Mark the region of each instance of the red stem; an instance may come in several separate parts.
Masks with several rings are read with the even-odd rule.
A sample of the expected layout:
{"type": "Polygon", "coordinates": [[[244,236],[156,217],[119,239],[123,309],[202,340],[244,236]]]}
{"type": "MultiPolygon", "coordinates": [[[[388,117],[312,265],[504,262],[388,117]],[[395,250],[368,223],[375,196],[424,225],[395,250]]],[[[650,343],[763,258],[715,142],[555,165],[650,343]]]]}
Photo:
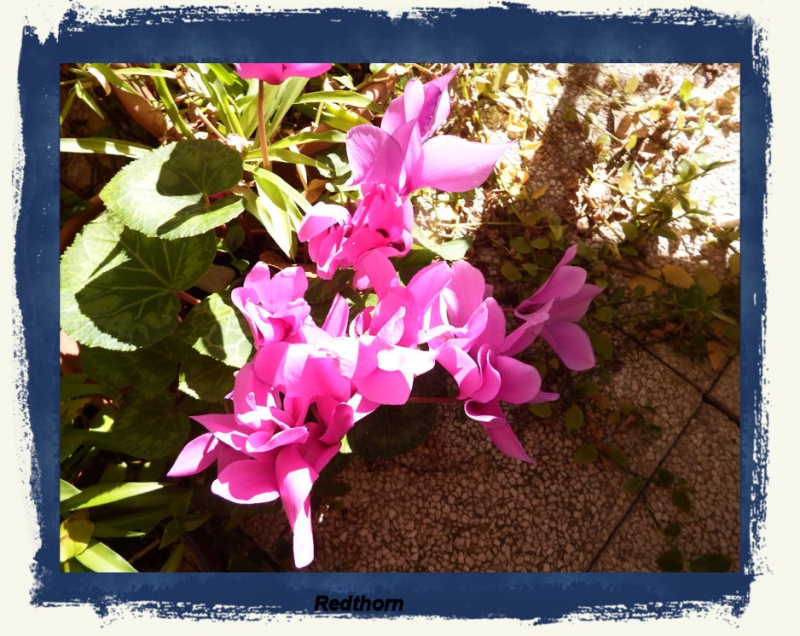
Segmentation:
{"type": "Polygon", "coordinates": [[[417,397],[413,396],[408,398],[408,403],[430,403],[434,404],[441,403],[451,403],[459,401],[458,398],[442,397],[417,397]]]}
{"type": "Polygon", "coordinates": [[[193,305],[198,305],[201,301],[184,291],[179,291],[181,292],[176,292],[176,296],[180,299],[185,301],[193,305]]]}

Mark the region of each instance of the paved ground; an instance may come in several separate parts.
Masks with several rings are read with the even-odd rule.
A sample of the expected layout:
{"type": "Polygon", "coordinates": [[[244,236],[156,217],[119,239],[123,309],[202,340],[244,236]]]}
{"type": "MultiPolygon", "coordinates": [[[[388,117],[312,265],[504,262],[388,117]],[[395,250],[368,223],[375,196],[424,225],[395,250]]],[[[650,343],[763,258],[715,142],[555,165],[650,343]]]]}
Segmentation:
{"type": "MultiPolygon", "coordinates": [[[[422,448],[396,459],[367,461],[354,456],[337,479],[351,486],[349,493],[323,504],[314,514],[316,557],[309,571],[417,572],[422,571],[657,571],[656,557],[670,546],[658,528],[677,520],[682,529],[674,544],[690,559],[711,551],[731,557],[733,570],[739,570],[739,358],[725,359],[715,371],[707,362],[698,366],[665,346],[639,346],[623,330],[611,328],[609,334],[621,355],[607,390],[612,398],[650,407],[646,418],[661,429],[661,434],[643,438],[635,426],[617,432],[630,458],[629,468],[648,478],[662,468],[687,481],[693,506],[689,513],[681,512],[670,499],[670,492],[652,483],[636,495],[623,489],[630,476],[606,461],[578,467],[571,459],[580,442],[566,433],[561,423],[537,419],[524,408],[506,411],[522,443],[539,464],[530,466],[508,458],[495,449],[479,424],[461,418],[458,405],[438,406],[436,428],[422,448]]],[[[532,189],[551,184],[542,200],[579,232],[588,213],[584,178],[554,145],[546,143],[534,156],[514,159],[529,173],[532,189]]],[[[600,87],[609,72],[647,77],[652,91],[668,82],[678,82],[690,65],[642,68],[620,65],[560,68],[556,65],[532,65],[546,96],[550,77],[560,78],[566,94],[582,82],[600,87]]],[[[649,257],[656,263],[676,263],[691,273],[701,266],[715,272],[722,279],[727,275],[726,254],[701,237],[686,235],[678,243],[656,242],[649,257]]],[[[701,179],[692,194],[702,203],[714,197],[712,210],[719,224],[735,227],[738,217],[738,162],[701,179]]],[[[275,561],[281,561],[291,534],[282,512],[248,519],[242,527],[275,561]]],[[[563,92],[543,101],[542,138],[557,139],[576,156],[591,148],[591,142],[553,114],[566,103],[563,92]]],[[[721,95],[738,82],[738,68],[707,64],[706,91],[721,95]]],[[[738,159],[738,130],[712,141],[706,149],[720,159],[738,159]]],[[[491,275],[493,255],[476,253],[491,275]]],[[[571,103],[580,104],[581,94],[570,94],[571,103]]]]}
{"type": "MultiPolygon", "coordinates": [[[[678,512],[665,489],[652,485],[636,497],[623,491],[626,474],[604,462],[578,467],[569,460],[579,444],[559,428],[532,418],[513,420],[522,443],[540,462],[534,467],[507,458],[494,448],[478,424],[460,421],[458,406],[439,407],[435,434],[421,449],[395,460],[366,461],[354,456],[338,478],[352,487],[336,507],[323,506],[315,515],[316,558],[309,571],[373,571],[377,572],[460,571],[657,571],[655,559],[667,546],[649,511],[661,525],[678,520],[683,529],[676,543],[690,559],[706,552],[718,552],[733,558],[733,570],[739,569],[739,495],[738,358],[731,359],[720,373],[708,372],[704,391],[676,370],[676,360],[636,348],[625,359],[612,384],[615,393],[634,403],[649,403],[654,407],[653,420],[664,432],[632,456],[636,470],[648,476],[661,466],[682,477],[695,489],[691,514],[678,512]]],[[[280,537],[291,538],[282,512],[250,519],[243,527],[275,559],[280,537]]]]}

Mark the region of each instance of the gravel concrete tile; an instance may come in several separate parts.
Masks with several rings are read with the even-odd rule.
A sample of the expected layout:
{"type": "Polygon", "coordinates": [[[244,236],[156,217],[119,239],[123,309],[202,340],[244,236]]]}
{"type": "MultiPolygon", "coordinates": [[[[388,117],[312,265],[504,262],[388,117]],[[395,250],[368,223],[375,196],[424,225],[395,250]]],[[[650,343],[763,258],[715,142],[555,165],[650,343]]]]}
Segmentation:
{"type": "MultiPolygon", "coordinates": [[[[479,423],[464,419],[459,405],[439,406],[437,426],[422,447],[396,459],[367,461],[354,455],[336,479],[352,487],[345,496],[325,502],[314,511],[315,559],[308,571],[392,571],[403,572],[437,571],[585,571],[635,499],[622,489],[630,475],[604,461],[578,467],[571,459],[583,442],[567,432],[559,420],[535,418],[524,406],[505,410],[524,448],[538,461],[534,466],[507,457],[494,447],[479,423]]],[[[629,455],[629,468],[646,477],[651,475],[700,403],[700,394],[645,351],[635,349],[626,354],[608,389],[609,395],[633,404],[650,405],[646,416],[662,433],[644,438],[636,425],[614,432],[614,441],[629,455]]],[[[249,519],[242,528],[274,558],[281,538],[284,546],[291,537],[286,519],[277,514],[249,519]]]]}
{"type": "Polygon", "coordinates": [[[608,334],[618,351],[627,351],[620,358],[621,365],[613,374],[604,394],[623,402],[633,405],[643,417],[646,424],[657,426],[661,433],[646,435],[639,425],[626,426],[622,423],[614,427],[605,427],[603,442],[619,446],[630,458],[629,468],[644,476],[650,476],[702,401],[702,393],[654,356],[626,336],[615,330],[609,330],[608,334]]]}
{"type": "Polygon", "coordinates": [[[689,494],[692,506],[688,514],[680,511],[672,501],[670,491],[652,483],[648,485],[632,509],[592,565],[591,571],[658,571],[656,560],[659,554],[668,548],[667,541],[655,525],[654,519],[662,527],[671,522],[680,522],[681,530],[674,543],[689,560],[709,552],[720,553],[732,559],[732,570],[737,571],[740,566],[739,430],[737,425],[716,408],[704,403],[700,408],[661,465],[676,477],[685,479],[694,491],[689,494]]]}
{"type": "MultiPolygon", "coordinates": [[[[622,492],[625,474],[602,463],[578,468],[569,461],[580,443],[562,431],[561,425],[538,421],[514,422],[522,442],[539,461],[535,466],[508,458],[494,448],[479,424],[458,418],[458,408],[441,408],[441,421],[424,447],[396,460],[365,461],[354,456],[338,478],[353,487],[341,500],[342,509],[314,512],[315,558],[309,571],[387,571],[410,572],[433,571],[579,571],[587,569],[591,558],[605,543],[609,531],[627,511],[634,498],[622,492]]],[[[251,519],[242,527],[269,553],[274,552],[274,543],[289,527],[278,515],[251,519]]]]}
{"type": "Polygon", "coordinates": [[[706,396],[707,400],[731,418],[738,423],[740,419],[740,360],[738,355],[730,360],[714,385],[706,396]]]}

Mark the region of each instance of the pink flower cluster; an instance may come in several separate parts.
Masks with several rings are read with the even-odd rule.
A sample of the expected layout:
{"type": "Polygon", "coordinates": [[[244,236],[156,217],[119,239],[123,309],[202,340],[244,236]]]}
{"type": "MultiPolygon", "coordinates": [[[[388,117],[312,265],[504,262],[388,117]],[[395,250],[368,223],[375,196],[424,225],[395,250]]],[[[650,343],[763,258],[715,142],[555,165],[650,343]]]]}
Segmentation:
{"type": "Polygon", "coordinates": [[[361,185],[362,196],[352,213],[341,206],[319,203],[304,220],[297,235],[306,242],[320,277],[329,279],[337,269],[353,268],[355,288],[374,291],[377,301],[351,318],[347,301],[337,294],[321,327],[313,319],[305,295],[309,282],[299,266],[285,269],[272,276],[268,265],[258,262],[231,298],[252,329],[256,354],[237,374],[231,395],[233,413],[194,416],[208,432],[186,444],[167,475],[177,477],[196,474],[217,463],[217,475],[211,491],[231,501],[248,504],[281,500],[294,535],[295,566],[307,567],[314,555],[310,503],[311,490],[322,469],[339,452],[343,438],[358,421],[382,405],[401,405],[408,402],[415,379],[438,364],[452,374],[467,415],[482,425],[495,445],[508,456],[532,463],[503,413],[501,403],[521,404],[555,400],[559,395],[541,391],[542,379],[535,368],[514,358],[541,335],[571,370],[583,370],[595,365],[590,341],[577,323],[601,288],[586,283],[586,270],[566,264],[576,256],[576,246],[570,247],[545,284],[513,311],[518,325],[507,334],[506,316],[479,270],[465,262],[435,262],[422,269],[404,286],[389,258],[406,254],[411,247],[412,208],[407,195],[422,186],[464,191],[480,185],[509,144],[477,144],[446,135],[432,136],[450,114],[446,88],[456,71],[425,85],[410,79],[403,96],[390,104],[379,127],[359,125],[347,134],[347,149],[353,171],[353,182],[361,185]]]}
{"type": "Polygon", "coordinates": [[[416,77],[408,81],[402,96],[392,101],[383,116],[379,127],[368,124],[356,126],[347,133],[346,149],[352,172],[351,184],[360,185],[362,194],[353,212],[342,206],[323,203],[316,204],[298,228],[298,239],[308,243],[310,257],[317,265],[317,274],[329,280],[337,269],[353,268],[366,253],[377,251],[387,256],[403,256],[411,249],[413,214],[408,195],[419,189],[428,187],[455,192],[469,191],[484,182],[500,157],[514,143],[488,144],[468,141],[455,136],[434,134],[448,118],[450,111],[448,87],[458,69],[423,85],[416,77]]]}
{"type": "Polygon", "coordinates": [[[346,300],[337,294],[322,327],[313,322],[306,299],[307,277],[300,267],[291,267],[271,276],[268,265],[259,262],[246,277],[243,287],[233,290],[231,299],[246,318],[252,330],[257,351],[253,359],[237,373],[232,393],[233,413],[194,416],[209,431],[186,445],[168,474],[171,478],[196,474],[216,461],[218,473],[211,491],[237,503],[264,503],[280,498],[294,533],[294,557],[298,569],[313,561],[310,491],[322,468],[339,452],[344,435],[362,418],[384,404],[406,404],[416,377],[430,371],[437,362],[453,376],[467,415],[481,424],[497,447],[508,456],[532,463],[504,416],[500,402],[517,404],[558,399],[558,395],[541,391],[541,379],[535,368],[513,358],[541,334],[571,369],[585,369],[595,364],[591,346],[584,332],[576,324],[600,289],[585,282],[585,270],[565,265],[576,253],[572,246],[543,287],[516,309],[519,325],[507,335],[505,316],[479,270],[465,262],[433,262],[403,285],[387,256],[375,249],[359,259],[355,276],[378,296],[378,303],[359,312],[351,321],[346,300]]]}

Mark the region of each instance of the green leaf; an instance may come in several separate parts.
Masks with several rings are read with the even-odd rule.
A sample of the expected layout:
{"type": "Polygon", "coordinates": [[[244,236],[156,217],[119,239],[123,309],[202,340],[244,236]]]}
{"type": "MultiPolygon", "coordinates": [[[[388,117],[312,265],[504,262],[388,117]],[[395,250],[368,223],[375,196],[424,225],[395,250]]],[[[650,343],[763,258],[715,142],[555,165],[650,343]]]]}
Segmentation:
{"type": "Polygon", "coordinates": [[[444,260],[451,261],[462,260],[472,244],[473,240],[472,236],[463,237],[444,243],[437,243],[424,237],[415,224],[413,231],[414,238],[420,245],[444,260]]]}
{"type": "Polygon", "coordinates": [[[61,376],[60,391],[60,402],[66,402],[75,398],[92,395],[105,395],[107,390],[97,384],[87,382],[88,376],[85,372],[81,374],[69,374],[61,376]]]}
{"type": "Polygon", "coordinates": [[[299,146],[303,144],[316,142],[331,143],[344,143],[346,139],[346,134],[341,131],[334,130],[319,133],[307,132],[302,132],[287,136],[271,144],[269,147],[270,152],[277,149],[286,148],[293,146],[299,146]]]}
{"type": "Polygon", "coordinates": [[[721,288],[721,284],[715,275],[711,271],[704,269],[697,270],[696,277],[697,283],[701,286],[708,296],[713,296],[719,292],[721,288]]]}
{"type": "Polygon", "coordinates": [[[208,293],[216,293],[221,292],[226,289],[236,276],[237,274],[235,270],[229,267],[212,264],[207,273],[197,282],[195,286],[208,293]]]}
{"type": "Polygon", "coordinates": [[[609,449],[608,453],[608,457],[612,464],[618,467],[626,466],[628,460],[627,456],[624,451],[617,446],[613,444],[609,449]]]}
{"type": "Polygon", "coordinates": [[[679,90],[679,96],[680,100],[684,103],[688,103],[691,97],[693,86],[691,82],[687,76],[684,80],[679,90]]]}
{"type": "Polygon", "coordinates": [[[99,539],[118,538],[134,538],[146,536],[146,533],[137,531],[124,530],[105,523],[100,522],[95,524],[94,537],[99,539]]]}
{"type": "Polygon", "coordinates": [[[598,457],[598,452],[596,446],[590,443],[582,445],[575,453],[573,456],[573,461],[580,465],[587,465],[595,462],[598,457]]]}
{"type": "Polygon", "coordinates": [[[190,430],[189,420],[185,413],[174,411],[175,404],[173,396],[168,393],[156,393],[152,394],[134,391],[126,395],[126,403],[118,412],[108,432],[87,431],[87,440],[105,448],[143,459],[157,459],[163,457],[176,450],[186,441],[190,430]]]}
{"type": "Polygon", "coordinates": [[[620,226],[627,241],[635,241],[638,236],[638,228],[634,224],[627,222],[620,222],[620,226]]]}
{"type": "Polygon", "coordinates": [[[93,539],[87,549],[75,558],[90,571],[97,572],[138,572],[126,560],[114,551],[104,544],[93,539]]]}
{"type": "Polygon", "coordinates": [[[638,495],[642,490],[644,485],[641,477],[637,476],[633,476],[627,480],[623,486],[623,490],[628,494],[633,495],[638,495]]]}
{"type": "Polygon", "coordinates": [[[550,402],[542,402],[544,403],[532,404],[529,407],[530,412],[539,417],[548,418],[552,416],[552,407],[550,402]]]}
{"type": "Polygon", "coordinates": [[[707,553],[690,561],[689,567],[689,571],[694,572],[729,572],[731,568],[732,564],[731,558],[719,553],[707,553]]]}
{"type": "Polygon", "coordinates": [[[567,410],[565,414],[565,427],[569,430],[578,430],[584,426],[584,414],[580,407],[576,405],[571,405],[567,410]]]}
{"type": "Polygon", "coordinates": [[[661,269],[663,273],[665,281],[669,284],[682,288],[689,289],[694,283],[694,281],[690,274],[683,268],[679,266],[671,264],[665,264],[661,269]]]}
{"type": "Polygon", "coordinates": [[[178,331],[178,336],[200,354],[212,357],[230,367],[241,368],[249,360],[253,351],[251,330],[245,319],[231,301],[230,292],[210,295],[189,312],[178,331]]]}
{"type": "Polygon", "coordinates": [[[101,530],[96,530],[96,535],[100,538],[107,538],[114,535],[114,533],[126,534],[147,534],[153,530],[159,523],[172,514],[164,507],[154,510],[147,510],[135,513],[115,516],[104,520],[102,532],[108,533],[103,536],[100,535],[101,530]]]}
{"type": "Polygon", "coordinates": [[[87,513],[75,513],[60,524],[60,562],[63,563],[68,560],[77,556],[86,550],[92,537],[95,528],[95,524],[89,520],[87,513]]]}
{"type": "Polygon", "coordinates": [[[671,500],[676,507],[681,511],[688,514],[691,510],[691,501],[688,495],[688,493],[683,490],[675,489],[671,492],[671,500]]]}
{"type": "Polygon", "coordinates": [[[594,352],[604,360],[609,360],[613,357],[614,349],[613,343],[609,337],[604,334],[587,329],[585,330],[590,339],[594,352]]]}
{"type": "Polygon", "coordinates": [[[528,254],[532,252],[531,246],[527,239],[523,236],[517,236],[510,240],[510,246],[519,254],[528,254]]]}
{"type": "Polygon", "coordinates": [[[657,567],[664,572],[684,572],[684,561],[682,552],[678,549],[674,547],[661,553],[656,561],[657,567]]]}
{"type": "Polygon", "coordinates": [[[682,528],[681,524],[677,521],[672,521],[662,528],[662,532],[665,536],[673,539],[678,537],[681,532],[682,528]]]}
{"type": "Polygon", "coordinates": [[[82,492],[77,488],[65,480],[61,479],[60,482],[60,495],[59,499],[61,503],[62,502],[82,492]]]}
{"type": "Polygon", "coordinates": [[[60,507],[62,511],[70,511],[94,507],[118,502],[127,498],[162,489],[163,485],[157,482],[131,482],[122,484],[100,484],[87,487],[77,494],[61,502],[60,507]]]}
{"type": "Polygon", "coordinates": [[[550,247],[550,240],[545,237],[541,237],[529,241],[532,248],[540,250],[547,249],[550,247]]]}
{"type": "Polygon", "coordinates": [[[117,388],[121,388],[133,385],[142,390],[157,391],[165,389],[175,380],[180,353],[171,338],[165,338],[151,346],[128,352],[112,351],[104,348],[83,346],[80,351],[80,360],[82,367],[91,377],[105,385],[117,388]]]}
{"type": "Polygon", "coordinates": [[[505,278],[511,282],[516,282],[522,279],[522,274],[519,268],[510,261],[506,261],[501,265],[500,272],[505,278]]]}
{"type": "Polygon", "coordinates": [[[627,193],[632,190],[635,186],[634,179],[630,173],[622,173],[617,184],[619,189],[623,194],[627,193]]]}
{"type": "Polygon", "coordinates": [[[298,97],[295,101],[296,104],[313,103],[333,103],[344,104],[361,108],[366,108],[380,114],[383,110],[374,101],[363,95],[355,92],[338,90],[340,91],[324,91],[307,93],[298,97]]]}
{"type": "Polygon", "coordinates": [[[230,190],[240,182],[243,172],[242,158],[236,151],[218,142],[196,140],[172,143],[152,151],[142,158],[127,165],[104,187],[100,194],[109,211],[129,227],[147,236],[174,239],[203,234],[233,219],[243,211],[242,197],[229,195],[211,203],[208,197],[230,190]]]}
{"type": "Polygon", "coordinates": [[[181,542],[171,551],[170,555],[159,571],[163,573],[168,572],[177,572],[183,560],[187,545],[181,542]]]}
{"type": "Polygon", "coordinates": [[[292,196],[294,189],[281,179],[271,177],[272,173],[259,169],[253,171],[258,193],[257,197],[247,196],[246,209],[257,218],[282,250],[289,258],[293,258],[296,247],[296,243],[294,234],[302,218],[302,214],[296,202],[292,196]]]}
{"type": "Polygon", "coordinates": [[[669,228],[665,227],[654,227],[650,234],[661,237],[666,238],[669,240],[678,241],[680,238],[676,232],[669,228]]]}
{"type": "Polygon", "coordinates": [[[88,153],[118,155],[134,159],[138,159],[145,156],[150,153],[153,149],[144,145],[122,140],[107,138],[91,137],[93,138],[60,138],[60,151],[67,153],[88,153]]]}
{"type": "Polygon", "coordinates": [[[169,241],[147,237],[126,227],[107,213],[89,223],[62,256],[60,283],[61,326],[71,337],[86,346],[128,351],[153,344],[177,328],[180,304],[174,293],[191,287],[207,271],[216,252],[216,242],[213,232],[199,236],[169,241]]]}
{"type": "Polygon", "coordinates": [[[659,468],[656,473],[656,484],[661,487],[668,488],[672,486],[675,481],[675,474],[668,470],[663,468],[659,468]]]}
{"type": "Polygon", "coordinates": [[[592,313],[596,319],[601,322],[610,323],[614,318],[615,312],[613,307],[609,306],[602,306],[592,313]]]}
{"type": "Polygon", "coordinates": [[[196,398],[209,402],[222,402],[227,394],[231,392],[234,386],[234,379],[237,369],[190,349],[187,354],[181,366],[179,389],[184,392],[196,398]]]}

